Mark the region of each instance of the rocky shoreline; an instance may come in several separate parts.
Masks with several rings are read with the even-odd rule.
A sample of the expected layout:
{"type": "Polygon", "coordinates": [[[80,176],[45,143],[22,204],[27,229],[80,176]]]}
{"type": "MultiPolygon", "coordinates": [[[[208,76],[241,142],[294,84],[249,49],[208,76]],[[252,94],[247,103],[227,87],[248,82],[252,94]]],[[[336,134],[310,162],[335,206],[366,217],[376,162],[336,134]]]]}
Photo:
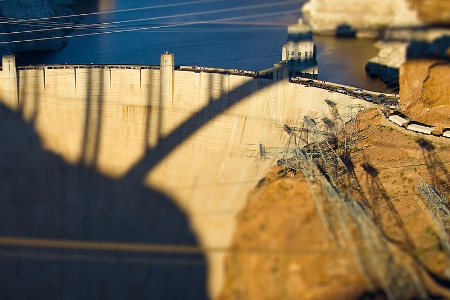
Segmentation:
{"type": "Polygon", "coordinates": [[[373,77],[378,77],[389,85],[399,86],[399,68],[408,58],[426,55],[441,58],[446,56],[445,52],[447,48],[441,49],[439,55],[435,55],[436,49],[446,47],[447,43],[440,41],[444,36],[450,36],[450,2],[442,1],[429,1],[425,4],[416,0],[381,0],[374,2],[362,0],[310,0],[303,6],[302,10],[305,20],[311,27],[315,34],[365,38],[377,38],[381,40],[375,44],[379,51],[378,55],[369,60],[366,66],[367,73],[373,77]]]}
{"type": "Polygon", "coordinates": [[[0,44],[0,54],[16,53],[28,51],[59,50],[68,42],[64,36],[68,29],[61,29],[62,26],[69,27],[80,19],[76,17],[54,18],[60,16],[68,16],[73,15],[73,11],[68,7],[75,2],[71,0],[5,0],[0,3],[0,16],[8,20],[7,23],[0,24],[0,33],[6,33],[0,37],[0,42],[7,42],[4,44],[0,44]],[[47,28],[52,30],[43,30],[47,28]]]}

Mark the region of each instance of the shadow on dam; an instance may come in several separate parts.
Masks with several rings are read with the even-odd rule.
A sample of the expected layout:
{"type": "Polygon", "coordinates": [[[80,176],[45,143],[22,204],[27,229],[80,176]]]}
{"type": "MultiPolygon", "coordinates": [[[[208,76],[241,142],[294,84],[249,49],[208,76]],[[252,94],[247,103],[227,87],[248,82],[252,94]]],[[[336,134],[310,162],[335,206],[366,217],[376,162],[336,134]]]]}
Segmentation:
{"type": "MultiPolygon", "coordinates": [[[[254,78],[249,81],[245,82],[232,90],[217,97],[209,96],[207,104],[196,111],[185,120],[177,127],[168,134],[164,136],[158,136],[158,143],[152,147],[147,147],[143,157],[125,174],[124,178],[127,179],[139,178],[144,179],[147,173],[154,168],[166,157],[187,139],[188,139],[204,126],[224,112],[236,105],[254,93],[260,92],[278,82],[275,80],[261,80],[254,78]]],[[[158,122],[158,127],[161,126],[162,116],[160,111],[158,122]]],[[[211,82],[205,81],[205,85],[207,89],[211,88],[211,82]]],[[[150,123],[150,115],[147,115],[147,119],[146,124],[150,123]]],[[[157,132],[162,132],[159,127],[157,132]]],[[[273,68],[271,71],[276,72],[273,68]]]]}
{"type": "Polygon", "coordinates": [[[198,245],[195,235],[191,230],[186,217],[166,195],[135,182],[107,178],[86,167],[70,165],[55,155],[43,150],[32,125],[23,121],[21,116],[0,105],[0,187],[0,208],[3,213],[0,224],[0,294],[3,299],[207,299],[206,278],[206,263],[202,251],[196,251],[198,245]],[[67,245],[57,241],[79,241],[67,245]],[[172,245],[167,248],[157,245],[172,245]]]}
{"type": "MultiPolygon", "coordinates": [[[[191,229],[188,218],[174,200],[158,190],[144,185],[144,177],[160,162],[187,139],[209,122],[256,91],[261,91],[277,81],[252,79],[216,99],[210,95],[207,104],[195,112],[180,125],[165,136],[161,135],[162,128],[155,129],[158,136],[156,146],[151,146],[147,143],[152,116],[158,118],[156,127],[161,127],[164,122],[160,98],[153,101],[154,93],[147,95],[150,103],[160,103],[159,112],[155,115],[146,114],[144,137],[146,150],[143,155],[122,178],[115,179],[99,174],[96,169],[102,131],[108,124],[104,120],[105,99],[104,82],[100,81],[97,86],[86,84],[84,127],[79,164],[71,164],[60,157],[44,149],[35,128],[34,121],[39,117],[45,117],[39,110],[40,95],[38,90],[31,101],[20,88],[17,113],[0,104],[0,206],[3,216],[0,220],[0,297],[5,299],[208,299],[206,254],[200,246],[196,235],[191,229]],[[24,120],[24,115],[28,115],[29,122],[24,120]],[[238,96],[228,97],[237,92],[238,96]]],[[[27,86],[26,78],[19,78],[18,86],[27,86]]],[[[92,71],[88,71],[87,82],[91,81],[92,71]]]]}

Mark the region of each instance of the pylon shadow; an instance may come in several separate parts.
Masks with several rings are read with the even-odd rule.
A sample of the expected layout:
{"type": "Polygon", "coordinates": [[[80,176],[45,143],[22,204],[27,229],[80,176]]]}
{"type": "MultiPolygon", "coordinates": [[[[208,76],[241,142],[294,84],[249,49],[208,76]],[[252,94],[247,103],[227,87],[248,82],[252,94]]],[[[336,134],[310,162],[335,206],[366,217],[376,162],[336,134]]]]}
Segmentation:
{"type": "Polygon", "coordinates": [[[412,251],[416,248],[412,238],[407,230],[400,214],[392,202],[392,198],[385,189],[379,177],[379,172],[370,162],[366,155],[362,164],[361,165],[366,174],[367,190],[368,197],[366,197],[369,207],[373,214],[372,216],[374,221],[383,232],[387,238],[407,251],[412,251]],[[395,236],[391,233],[395,231],[395,236]]]}

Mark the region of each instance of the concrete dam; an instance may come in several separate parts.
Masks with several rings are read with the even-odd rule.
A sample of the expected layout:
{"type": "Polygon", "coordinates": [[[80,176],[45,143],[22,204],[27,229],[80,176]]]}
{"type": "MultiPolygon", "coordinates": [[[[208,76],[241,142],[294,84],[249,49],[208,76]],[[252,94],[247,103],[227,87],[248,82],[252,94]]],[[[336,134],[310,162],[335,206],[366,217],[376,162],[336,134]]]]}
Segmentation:
{"type": "MultiPolygon", "coordinates": [[[[31,280],[41,272],[53,280],[38,275],[44,286],[64,286],[53,294],[63,297],[71,291],[80,296],[115,298],[136,293],[136,288],[145,287],[144,295],[156,298],[174,298],[189,295],[194,299],[213,297],[220,291],[223,279],[223,261],[233,233],[236,215],[244,205],[248,193],[263,177],[276,158],[260,161],[259,144],[279,148],[287,144],[289,135],[283,131],[283,125],[300,126],[305,115],[321,119],[332,119],[330,103],[334,103],[338,112],[344,115],[349,104],[371,106],[367,102],[327,90],[289,83],[288,78],[274,69],[274,79],[208,72],[175,69],[173,54],[161,54],[161,66],[101,65],[50,65],[17,67],[14,56],[3,56],[0,80],[0,133],[3,143],[0,147],[0,206],[7,215],[1,222],[0,234],[11,239],[0,239],[0,248],[18,249],[33,258],[16,258],[12,252],[3,273],[19,268],[31,268],[15,280],[31,280]],[[183,255],[191,255],[182,262],[165,248],[146,248],[154,260],[168,264],[152,263],[142,256],[141,245],[178,245],[183,255]],[[108,248],[108,254],[121,263],[89,261],[104,250],[105,243],[117,243],[131,248],[108,248]],[[58,240],[88,241],[74,249],[57,243],[58,240]],[[141,262],[128,265],[124,253],[141,262]],[[109,280],[101,277],[102,271],[111,274],[109,280]],[[50,259],[46,250],[59,259],[50,259]],[[76,266],[77,258],[84,263],[76,266]],[[200,264],[190,264],[195,258],[200,264]],[[125,275],[132,269],[134,275],[125,275]],[[36,240],[35,244],[23,244],[36,240]],[[116,286],[118,280],[124,284],[116,286]]],[[[14,297],[13,280],[3,283],[14,297]]]]}

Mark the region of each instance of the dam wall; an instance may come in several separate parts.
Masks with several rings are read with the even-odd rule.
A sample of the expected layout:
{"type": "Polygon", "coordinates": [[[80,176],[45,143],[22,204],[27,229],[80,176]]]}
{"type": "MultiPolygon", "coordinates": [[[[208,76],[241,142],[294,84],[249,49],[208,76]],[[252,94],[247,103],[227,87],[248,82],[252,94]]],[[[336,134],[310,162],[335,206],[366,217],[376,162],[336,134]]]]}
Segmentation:
{"type": "MultiPolygon", "coordinates": [[[[226,74],[174,70],[166,67],[132,66],[77,66],[73,65],[16,67],[11,64],[12,57],[4,57],[0,85],[0,100],[12,110],[19,111],[25,121],[33,125],[44,149],[59,156],[69,164],[80,165],[115,179],[130,178],[168,196],[185,214],[202,247],[218,249],[228,247],[233,233],[235,216],[244,205],[249,190],[257,184],[277,158],[260,161],[259,146],[281,147],[287,144],[289,137],[283,130],[283,125],[302,126],[303,116],[332,119],[330,103],[343,115],[347,112],[344,108],[351,104],[370,106],[367,102],[342,94],[282,81],[226,74]]],[[[224,251],[206,251],[209,295],[215,296],[222,285],[224,251]]]]}

